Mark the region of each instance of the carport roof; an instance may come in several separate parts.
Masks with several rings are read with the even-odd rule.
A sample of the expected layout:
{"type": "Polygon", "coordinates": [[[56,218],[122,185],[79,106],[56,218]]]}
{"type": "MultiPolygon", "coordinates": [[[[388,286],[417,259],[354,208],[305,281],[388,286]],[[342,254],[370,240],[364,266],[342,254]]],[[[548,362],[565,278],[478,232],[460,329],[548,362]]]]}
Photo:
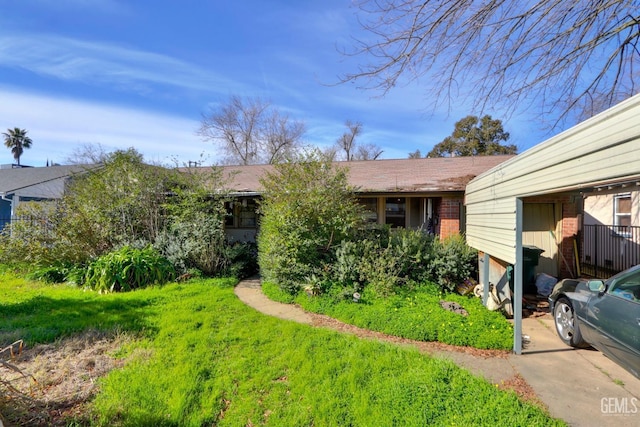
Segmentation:
{"type": "MultiPolygon", "coordinates": [[[[349,184],[359,189],[360,193],[409,193],[442,192],[464,192],[467,183],[474,177],[515,156],[509,155],[491,156],[432,158],[341,162],[334,162],[335,166],[348,168],[349,184]]],[[[264,191],[259,179],[269,172],[274,170],[272,165],[250,165],[246,166],[222,166],[224,176],[230,180],[229,185],[233,191],[259,193],[264,191]]]]}

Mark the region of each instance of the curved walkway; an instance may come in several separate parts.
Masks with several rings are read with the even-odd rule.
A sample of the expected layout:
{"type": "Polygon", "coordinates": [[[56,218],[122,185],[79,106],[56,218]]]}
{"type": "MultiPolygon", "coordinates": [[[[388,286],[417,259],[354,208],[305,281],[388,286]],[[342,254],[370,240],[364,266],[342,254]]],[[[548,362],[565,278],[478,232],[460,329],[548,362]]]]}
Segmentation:
{"type": "Polygon", "coordinates": [[[367,338],[415,346],[425,353],[449,359],[464,368],[500,387],[512,389],[526,399],[536,401],[547,407],[552,416],[563,419],[571,426],[640,426],[640,381],[597,351],[572,349],[566,346],[556,337],[551,316],[523,319],[523,335],[530,337],[521,356],[506,352],[480,350],[404,339],[355,327],[325,316],[307,312],[295,305],[272,301],[262,293],[260,279],[253,278],[239,282],[234,291],[238,298],[246,304],[267,315],[319,327],[325,327],[367,338]]]}
{"type": "Polygon", "coordinates": [[[276,302],[266,297],[262,292],[261,287],[261,283],[259,278],[244,279],[235,287],[234,291],[238,298],[247,305],[265,314],[283,319],[295,321],[299,323],[310,324],[314,324],[310,314],[306,312],[299,307],[294,305],[276,302]]]}

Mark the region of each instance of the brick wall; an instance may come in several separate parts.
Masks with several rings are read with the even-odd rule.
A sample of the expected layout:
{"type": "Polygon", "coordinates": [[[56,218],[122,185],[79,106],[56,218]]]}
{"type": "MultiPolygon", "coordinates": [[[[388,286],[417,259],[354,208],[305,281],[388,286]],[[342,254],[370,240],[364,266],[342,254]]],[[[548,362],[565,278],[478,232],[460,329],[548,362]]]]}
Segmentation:
{"type": "Polygon", "coordinates": [[[439,209],[439,230],[440,238],[443,239],[449,236],[460,233],[460,210],[462,201],[459,199],[442,198],[439,209]]]}
{"type": "Polygon", "coordinates": [[[565,201],[562,205],[562,239],[559,250],[564,260],[561,260],[560,273],[560,277],[570,277],[575,275],[576,271],[576,261],[573,241],[577,238],[579,229],[578,210],[577,203],[568,201],[565,201]]]}

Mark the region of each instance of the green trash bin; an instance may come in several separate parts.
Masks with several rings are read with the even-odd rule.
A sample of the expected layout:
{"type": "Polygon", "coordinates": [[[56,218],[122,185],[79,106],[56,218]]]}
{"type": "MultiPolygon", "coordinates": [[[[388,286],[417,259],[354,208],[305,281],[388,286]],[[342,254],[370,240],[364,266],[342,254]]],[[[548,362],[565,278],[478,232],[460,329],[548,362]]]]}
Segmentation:
{"type": "MultiPolygon", "coordinates": [[[[539,262],[540,254],[544,252],[544,250],[532,245],[523,245],[523,293],[528,294],[537,294],[537,289],[535,285],[535,269],[539,262]]],[[[514,269],[512,265],[507,268],[507,274],[509,279],[509,283],[512,294],[514,291],[514,269]]]]}
{"type": "Polygon", "coordinates": [[[537,293],[537,289],[535,285],[535,269],[539,262],[539,257],[545,250],[532,245],[523,245],[523,293],[537,293]]]}

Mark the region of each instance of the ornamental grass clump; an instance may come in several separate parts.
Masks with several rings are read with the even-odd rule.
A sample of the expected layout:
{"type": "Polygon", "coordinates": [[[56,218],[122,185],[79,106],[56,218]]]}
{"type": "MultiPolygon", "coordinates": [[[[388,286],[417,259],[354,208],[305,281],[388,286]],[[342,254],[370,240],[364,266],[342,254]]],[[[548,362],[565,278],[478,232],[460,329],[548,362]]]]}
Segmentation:
{"type": "Polygon", "coordinates": [[[171,263],[151,247],[140,249],[125,246],[120,249],[99,257],[88,266],[84,283],[85,287],[101,292],[109,292],[128,291],[146,287],[154,284],[161,285],[175,279],[175,270],[171,263]]]}

